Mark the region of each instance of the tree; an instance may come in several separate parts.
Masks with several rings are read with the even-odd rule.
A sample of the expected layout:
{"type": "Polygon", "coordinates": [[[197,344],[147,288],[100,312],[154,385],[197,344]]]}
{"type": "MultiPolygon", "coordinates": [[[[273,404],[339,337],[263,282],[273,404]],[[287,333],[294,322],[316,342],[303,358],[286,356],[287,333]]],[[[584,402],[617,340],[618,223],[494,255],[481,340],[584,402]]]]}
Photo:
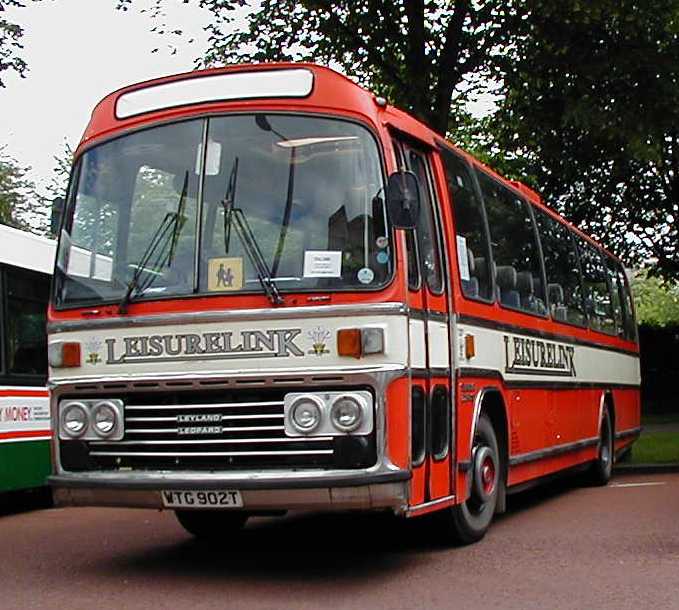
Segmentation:
{"type": "Polygon", "coordinates": [[[655,327],[679,326],[679,283],[673,282],[665,282],[656,277],[650,277],[644,272],[637,272],[632,281],[638,324],[655,327]]]}
{"type": "MultiPolygon", "coordinates": [[[[5,84],[1,76],[2,72],[9,70],[17,73],[23,78],[28,68],[24,60],[20,57],[20,53],[23,48],[21,40],[25,32],[22,27],[4,17],[1,13],[5,12],[6,7],[23,8],[27,5],[27,1],[23,0],[0,0],[0,87],[4,88],[5,84]]],[[[41,0],[27,0],[36,2],[41,0]]]]}
{"type": "Polygon", "coordinates": [[[600,241],[630,262],[647,267],[666,277],[679,278],[679,108],[675,102],[679,97],[679,0],[596,0],[586,3],[576,0],[548,3],[532,0],[526,4],[530,15],[513,34],[511,50],[502,62],[506,97],[489,130],[481,130],[486,139],[475,134],[487,156],[513,175],[519,174],[545,195],[548,201],[576,224],[598,237],[600,241]]]}
{"type": "Polygon", "coordinates": [[[28,168],[23,168],[15,159],[8,155],[4,147],[0,151],[0,223],[20,228],[27,228],[30,205],[35,196],[35,185],[27,176],[28,168]]]}
{"type": "MultiPolygon", "coordinates": [[[[444,3],[433,0],[338,0],[332,1],[310,0],[299,1],[287,0],[200,0],[199,4],[210,11],[212,18],[206,28],[209,35],[210,48],[199,64],[207,66],[221,63],[304,60],[336,65],[368,87],[387,97],[391,102],[410,111],[437,131],[444,134],[460,115],[451,111],[451,104],[458,107],[464,99],[462,92],[485,87],[497,70],[498,52],[513,24],[522,17],[521,2],[506,3],[495,0],[482,3],[465,0],[444,3]],[[235,28],[236,20],[245,18],[246,28],[235,28]]],[[[182,35],[182,31],[164,23],[153,29],[164,36],[182,35]]],[[[154,17],[162,22],[164,0],[156,0],[154,17]]],[[[118,0],[118,7],[126,10],[135,0],[118,0]]]]}

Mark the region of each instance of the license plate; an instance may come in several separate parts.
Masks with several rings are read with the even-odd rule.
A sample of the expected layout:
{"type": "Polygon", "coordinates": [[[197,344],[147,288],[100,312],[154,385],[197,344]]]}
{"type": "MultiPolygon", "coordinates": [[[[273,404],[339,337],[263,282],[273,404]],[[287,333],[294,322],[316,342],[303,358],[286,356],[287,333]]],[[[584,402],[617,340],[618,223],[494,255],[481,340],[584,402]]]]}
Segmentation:
{"type": "Polygon", "coordinates": [[[209,508],[238,508],[243,507],[243,503],[241,493],[237,490],[167,490],[161,492],[162,500],[164,507],[169,508],[188,508],[192,509],[209,508]]]}

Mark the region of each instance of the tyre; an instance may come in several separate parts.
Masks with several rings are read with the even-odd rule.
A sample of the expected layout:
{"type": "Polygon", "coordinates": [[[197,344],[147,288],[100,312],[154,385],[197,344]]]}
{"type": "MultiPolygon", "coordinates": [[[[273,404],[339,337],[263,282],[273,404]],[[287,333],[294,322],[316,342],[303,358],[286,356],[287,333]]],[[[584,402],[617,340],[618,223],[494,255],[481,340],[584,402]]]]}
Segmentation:
{"type": "Polygon", "coordinates": [[[500,489],[504,483],[502,475],[503,467],[495,431],[490,420],[485,414],[481,414],[476,427],[472,450],[472,463],[470,475],[470,490],[469,497],[465,502],[446,509],[438,515],[439,525],[442,529],[446,538],[451,542],[459,544],[469,544],[482,539],[490,525],[497,506],[500,489]]]}
{"type": "Polygon", "coordinates": [[[588,482],[594,485],[605,486],[609,481],[611,477],[614,457],[613,438],[611,419],[608,409],[604,408],[602,414],[600,429],[600,437],[598,447],[597,458],[592,464],[588,472],[588,482]]]}
{"type": "Polygon", "coordinates": [[[244,527],[249,515],[245,512],[239,511],[197,510],[176,510],[175,513],[177,519],[185,530],[200,540],[220,540],[239,531],[244,527]]]}

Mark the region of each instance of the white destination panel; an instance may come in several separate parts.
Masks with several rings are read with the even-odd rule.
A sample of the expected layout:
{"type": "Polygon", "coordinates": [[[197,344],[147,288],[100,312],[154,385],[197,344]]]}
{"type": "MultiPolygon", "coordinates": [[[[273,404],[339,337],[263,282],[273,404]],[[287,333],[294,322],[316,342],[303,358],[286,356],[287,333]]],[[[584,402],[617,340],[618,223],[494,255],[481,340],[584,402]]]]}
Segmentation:
{"type": "Polygon", "coordinates": [[[154,85],[120,95],[116,105],[116,117],[122,119],[162,109],[186,105],[218,101],[274,97],[304,97],[310,94],[313,88],[313,73],[306,69],[295,69],[240,72],[194,77],[158,85],[154,85]]]}

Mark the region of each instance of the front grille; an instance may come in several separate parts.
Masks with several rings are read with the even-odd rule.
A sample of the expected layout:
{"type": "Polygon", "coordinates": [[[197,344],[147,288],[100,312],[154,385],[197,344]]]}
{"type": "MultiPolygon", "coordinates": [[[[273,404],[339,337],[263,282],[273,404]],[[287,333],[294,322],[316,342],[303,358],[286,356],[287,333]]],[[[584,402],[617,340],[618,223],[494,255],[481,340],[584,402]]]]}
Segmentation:
{"type": "MultiPolygon", "coordinates": [[[[182,470],[227,470],[243,468],[327,468],[340,466],[347,461],[340,453],[346,453],[347,441],[329,437],[286,437],[284,430],[284,395],[292,389],[261,390],[130,394],[122,397],[125,403],[125,435],[122,441],[111,442],[97,441],[67,441],[61,443],[62,466],[67,470],[125,469],[182,470]]],[[[374,440],[362,439],[363,448],[358,448],[363,455],[358,461],[354,458],[344,466],[355,467],[370,465],[375,462],[374,440]]],[[[355,455],[357,447],[348,447],[355,455]]]]}

